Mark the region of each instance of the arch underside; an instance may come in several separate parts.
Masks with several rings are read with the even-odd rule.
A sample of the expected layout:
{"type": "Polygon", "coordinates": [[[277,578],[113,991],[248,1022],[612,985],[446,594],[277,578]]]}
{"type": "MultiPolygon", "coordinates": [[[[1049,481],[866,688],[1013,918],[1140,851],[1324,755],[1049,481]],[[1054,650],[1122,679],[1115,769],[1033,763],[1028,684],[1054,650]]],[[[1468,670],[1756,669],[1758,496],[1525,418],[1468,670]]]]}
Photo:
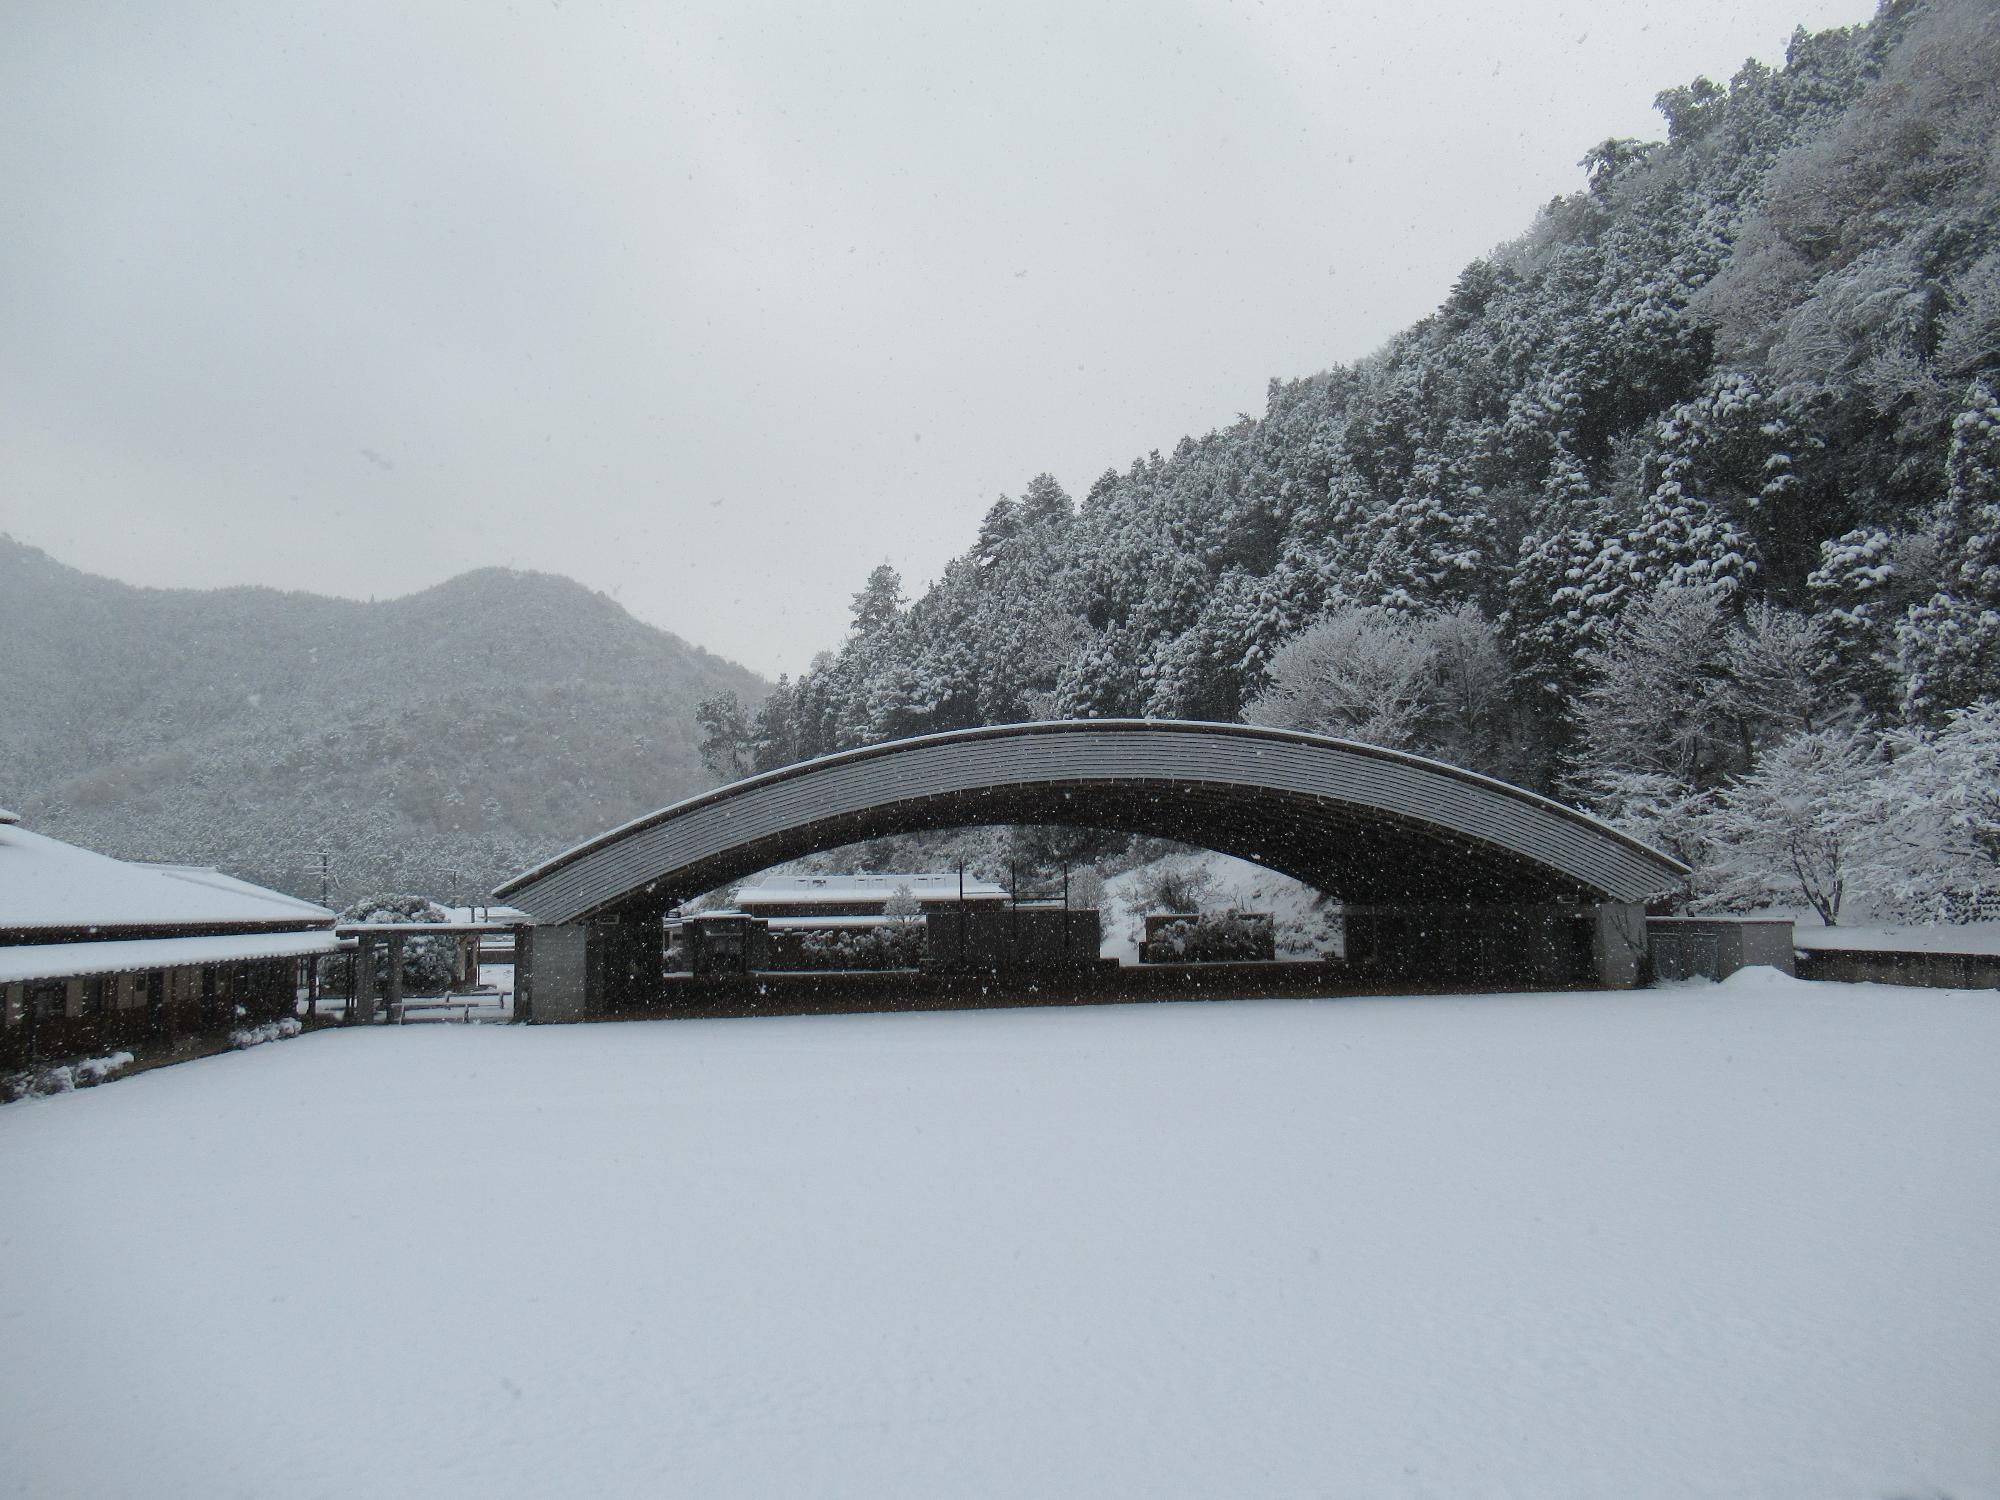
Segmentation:
{"type": "Polygon", "coordinates": [[[662,874],[630,894],[633,904],[674,904],[791,859],[866,840],[903,834],[987,825],[1028,824],[1063,825],[1172,839],[1257,863],[1343,899],[1383,902],[1448,901],[1472,904],[1581,898],[1591,893],[1519,858],[1370,810],[1270,796],[1250,805],[1239,788],[1192,785],[1094,785],[988,789],[894,802],[801,824],[662,874]]]}
{"type": "Polygon", "coordinates": [[[1170,838],[1247,859],[1354,902],[1490,905],[1569,900],[1643,901],[1677,886],[1684,871],[1671,860],[1560,804],[1437,763],[1345,742],[1238,726],[1097,721],[966,731],[869,748],[737,783],[618,829],[507,883],[495,893],[548,923],[668,906],[787,860],[873,837],[987,824],[1061,824],[1170,838]]]}

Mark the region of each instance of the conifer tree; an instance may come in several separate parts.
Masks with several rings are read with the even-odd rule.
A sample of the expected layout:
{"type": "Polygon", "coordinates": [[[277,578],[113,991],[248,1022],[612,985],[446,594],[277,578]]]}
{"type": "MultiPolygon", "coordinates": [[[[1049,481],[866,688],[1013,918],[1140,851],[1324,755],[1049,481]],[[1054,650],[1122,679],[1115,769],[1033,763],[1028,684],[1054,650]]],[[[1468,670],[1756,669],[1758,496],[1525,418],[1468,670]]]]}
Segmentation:
{"type": "Polygon", "coordinates": [[[1951,709],[2000,695],[2000,407],[1985,384],[1974,384],[1954,425],[1947,471],[1947,493],[1941,517],[1940,540],[1945,571],[1943,584],[1926,603],[1912,608],[1898,628],[1898,646],[1905,677],[1906,708],[1913,718],[1935,720],[1951,709]]]}

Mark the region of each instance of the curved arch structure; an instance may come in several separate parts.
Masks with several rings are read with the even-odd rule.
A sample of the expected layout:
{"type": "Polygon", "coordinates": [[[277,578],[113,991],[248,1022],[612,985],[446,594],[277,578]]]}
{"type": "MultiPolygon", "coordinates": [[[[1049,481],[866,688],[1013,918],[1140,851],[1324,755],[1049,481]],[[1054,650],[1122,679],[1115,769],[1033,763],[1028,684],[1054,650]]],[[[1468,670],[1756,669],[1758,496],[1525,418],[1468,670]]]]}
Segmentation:
{"type": "Polygon", "coordinates": [[[857,840],[922,830],[996,823],[1066,824],[1173,838],[1258,862],[1351,902],[1495,905],[1566,900],[1639,904],[1680,887],[1686,867],[1577,810],[1498,781],[1420,757],[1321,736],[1242,725],[1170,721],[1088,720],[980,728],[883,743],[740,780],[616,828],[509,880],[493,893],[545,923],[568,923],[630,909],[660,909],[788,859],[857,840]]]}

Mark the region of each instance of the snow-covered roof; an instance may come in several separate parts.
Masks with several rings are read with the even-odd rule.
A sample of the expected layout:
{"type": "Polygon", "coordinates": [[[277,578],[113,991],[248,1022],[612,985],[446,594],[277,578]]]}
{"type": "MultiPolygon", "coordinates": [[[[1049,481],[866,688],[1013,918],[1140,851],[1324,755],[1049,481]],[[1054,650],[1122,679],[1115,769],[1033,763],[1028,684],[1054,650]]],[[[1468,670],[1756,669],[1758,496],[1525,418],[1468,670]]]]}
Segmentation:
{"type": "MultiPolygon", "coordinates": [[[[843,904],[859,901],[887,900],[899,886],[907,886],[918,900],[956,900],[960,889],[958,873],[954,871],[941,873],[865,873],[846,875],[768,876],[757,884],[740,887],[736,895],[737,905],[747,911],[762,905],[843,904]]],[[[963,887],[967,898],[1004,898],[1006,889],[968,874],[963,887]]]]}
{"type": "Polygon", "coordinates": [[[162,871],[184,880],[225,892],[266,902],[276,902],[301,911],[316,913],[323,910],[312,903],[229,875],[211,867],[142,862],[135,862],[139,868],[162,871]]]}
{"type": "Polygon", "coordinates": [[[311,903],[204,868],[123,861],[30,831],[16,824],[0,824],[0,929],[115,929],[136,927],[260,925],[327,926],[335,919],[332,912],[311,903]]]}
{"type": "Polygon", "coordinates": [[[32,944],[0,947],[0,984],[31,980],[154,970],[182,966],[336,953],[344,945],[335,933],[323,929],[312,931],[32,944]]]}
{"type": "Polygon", "coordinates": [[[880,914],[775,917],[767,919],[768,929],[774,932],[843,929],[871,930],[879,926],[911,925],[923,921],[922,916],[887,916],[880,914]]]}
{"type": "Polygon", "coordinates": [[[13,824],[18,824],[19,820],[18,815],[4,808],[0,808],[0,825],[13,824]]]}
{"type": "Polygon", "coordinates": [[[488,903],[474,906],[444,906],[451,920],[456,923],[485,923],[507,926],[533,924],[534,918],[517,908],[502,904],[488,903]]]}
{"type": "Polygon", "coordinates": [[[440,922],[386,921],[340,922],[335,929],[340,935],[351,937],[389,935],[417,936],[436,935],[472,935],[513,931],[511,924],[494,921],[448,920],[440,922]]]}

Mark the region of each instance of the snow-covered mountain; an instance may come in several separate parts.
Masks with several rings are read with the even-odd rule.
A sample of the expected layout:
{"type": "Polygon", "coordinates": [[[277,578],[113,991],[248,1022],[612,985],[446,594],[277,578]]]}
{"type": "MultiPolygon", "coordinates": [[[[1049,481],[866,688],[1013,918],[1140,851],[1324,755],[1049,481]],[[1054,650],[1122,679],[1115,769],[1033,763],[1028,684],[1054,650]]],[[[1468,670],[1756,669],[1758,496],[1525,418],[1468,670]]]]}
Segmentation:
{"type": "Polygon", "coordinates": [[[695,704],[725,689],[753,701],[765,691],[756,675],[634,619],[613,601],[561,576],[487,569],[410,596],[371,604],[249,587],[210,591],[141,589],[77,571],[0,536],[0,799],[38,830],[124,857],[210,862],[258,881],[317,896],[322,849],[338,896],[397,885],[448,895],[477,892],[539,855],[711,783],[696,749],[695,704]]]}

